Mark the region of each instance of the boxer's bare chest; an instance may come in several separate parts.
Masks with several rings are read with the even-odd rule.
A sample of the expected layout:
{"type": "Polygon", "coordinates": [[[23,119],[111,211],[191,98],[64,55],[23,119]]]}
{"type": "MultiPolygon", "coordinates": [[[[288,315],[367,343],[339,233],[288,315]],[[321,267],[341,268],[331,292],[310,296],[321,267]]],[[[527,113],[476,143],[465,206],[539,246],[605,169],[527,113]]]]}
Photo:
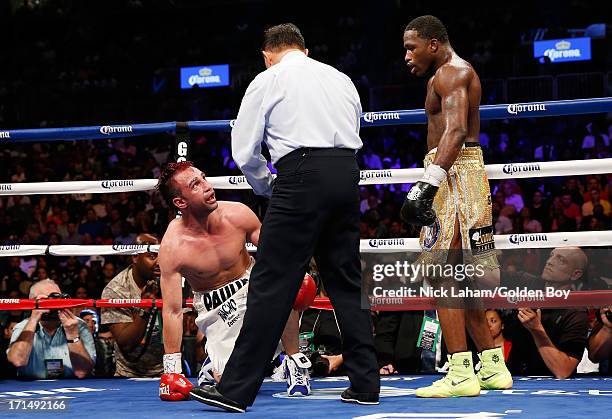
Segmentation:
{"type": "Polygon", "coordinates": [[[427,139],[428,151],[437,146],[440,140],[445,128],[442,111],[441,98],[435,91],[434,86],[434,81],[435,75],[428,80],[427,89],[427,93],[425,101],[425,109],[428,120],[428,130],[427,139]]]}
{"type": "Polygon", "coordinates": [[[227,283],[243,273],[248,265],[249,258],[245,248],[246,234],[243,230],[237,228],[226,221],[222,221],[217,225],[213,226],[207,234],[195,234],[183,231],[179,245],[176,250],[176,255],[181,274],[186,278],[194,290],[201,291],[217,288],[227,283]]]}

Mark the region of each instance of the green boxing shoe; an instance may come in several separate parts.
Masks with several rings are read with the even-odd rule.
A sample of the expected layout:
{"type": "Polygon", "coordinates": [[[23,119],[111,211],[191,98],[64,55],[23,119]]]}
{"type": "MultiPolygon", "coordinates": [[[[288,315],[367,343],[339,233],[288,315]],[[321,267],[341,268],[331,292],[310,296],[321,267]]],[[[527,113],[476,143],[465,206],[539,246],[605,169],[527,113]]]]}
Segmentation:
{"type": "Polygon", "coordinates": [[[508,389],[512,388],[513,382],[511,374],[505,365],[504,356],[502,348],[492,348],[477,354],[481,362],[481,367],[477,374],[478,380],[480,384],[480,388],[484,390],[495,390],[508,389]]]}
{"type": "Polygon", "coordinates": [[[476,396],[480,396],[480,385],[474,371],[471,352],[460,352],[448,356],[450,366],[447,375],[443,378],[436,381],[430,386],[417,389],[415,393],[417,397],[428,398],[470,397],[476,396]]]}

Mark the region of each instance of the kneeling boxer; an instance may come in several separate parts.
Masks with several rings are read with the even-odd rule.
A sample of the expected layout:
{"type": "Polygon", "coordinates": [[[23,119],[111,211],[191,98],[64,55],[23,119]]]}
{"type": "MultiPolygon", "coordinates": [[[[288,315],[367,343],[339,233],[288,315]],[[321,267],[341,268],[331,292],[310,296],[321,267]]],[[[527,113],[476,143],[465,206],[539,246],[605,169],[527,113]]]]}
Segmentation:
{"type": "MultiPolygon", "coordinates": [[[[230,356],[241,327],[246,308],[249,277],[254,261],[249,255],[245,246],[247,240],[257,246],[261,224],[255,214],[246,206],[240,203],[216,201],[214,191],[203,173],[189,162],[167,164],[158,180],[158,189],[167,203],[181,211],[182,216],[169,224],[160,246],[158,261],[161,272],[161,287],[163,302],[164,373],[160,385],[160,397],[165,400],[174,400],[188,397],[189,385],[183,386],[179,375],[182,370],[181,362],[182,318],[182,295],[181,276],[186,279],[194,291],[193,304],[198,313],[196,324],[207,338],[206,351],[209,358],[205,363],[199,381],[212,377],[218,381],[230,356]]],[[[284,370],[290,396],[308,395],[310,391],[308,372],[311,363],[298,349],[299,320],[297,312],[293,312],[288,321],[281,339],[285,351],[284,370]]]]}

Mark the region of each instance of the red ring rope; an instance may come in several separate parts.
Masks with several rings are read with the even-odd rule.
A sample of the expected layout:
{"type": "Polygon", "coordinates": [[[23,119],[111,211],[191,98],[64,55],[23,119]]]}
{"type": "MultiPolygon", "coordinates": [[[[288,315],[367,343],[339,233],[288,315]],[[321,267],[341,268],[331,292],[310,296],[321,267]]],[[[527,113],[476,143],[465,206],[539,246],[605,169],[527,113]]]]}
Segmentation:
{"type": "MultiPolygon", "coordinates": [[[[155,306],[161,308],[164,302],[160,299],[66,299],[18,299],[0,298],[0,310],[19,310],[46,309],[55,309],[81,307],[112,308],[141,307],[146,308],[155,306]]],[[[545,297],[540,300],[512,300],[504,297],[482,298],[483,306],[499,308],[535,307],[546,308],[593,307],[612,305],[612,291],[606,290],[602,291],[572,291],[566,299],[562,297],[545,297]]],[[[436,308],[435,299],[431,297],[405,297],[403,298],[381,298],[371,304],[371,310],[390,311],[425,310],[436,308]]],[[[316,297],[310,308],[329,310],[333,309],[330,300],[325,297],[316,297]]],[[[192,300],[188,299],[184,301],[184,306],[192,306],[192,300]]]]}

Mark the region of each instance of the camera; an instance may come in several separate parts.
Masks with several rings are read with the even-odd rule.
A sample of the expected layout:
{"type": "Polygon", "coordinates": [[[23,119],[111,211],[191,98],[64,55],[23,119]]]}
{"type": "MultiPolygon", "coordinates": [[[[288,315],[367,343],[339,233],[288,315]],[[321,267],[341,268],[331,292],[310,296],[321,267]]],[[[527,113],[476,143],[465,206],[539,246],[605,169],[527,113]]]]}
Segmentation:
{"type": "MultiPolygon", "coordinates": [[[[41,317],[41,320],[47,321],[52,320],[59,320],[58,311],[57,309],[53,309],[55,310],[51,310],[47,313],[43,313],[41,317]]],[[[71,297],[69,295],[65,293],[54,292],[49,294],[46,298],[49,299],[67,299],[71,297]]]]}
{"type": "Polygon", "coordinates": [[[329,372],[329,360],[321,356],[322,354],[318,351],[312,354],[310,358],[312,365],[312,376],[327,376],[329,372]]]}

